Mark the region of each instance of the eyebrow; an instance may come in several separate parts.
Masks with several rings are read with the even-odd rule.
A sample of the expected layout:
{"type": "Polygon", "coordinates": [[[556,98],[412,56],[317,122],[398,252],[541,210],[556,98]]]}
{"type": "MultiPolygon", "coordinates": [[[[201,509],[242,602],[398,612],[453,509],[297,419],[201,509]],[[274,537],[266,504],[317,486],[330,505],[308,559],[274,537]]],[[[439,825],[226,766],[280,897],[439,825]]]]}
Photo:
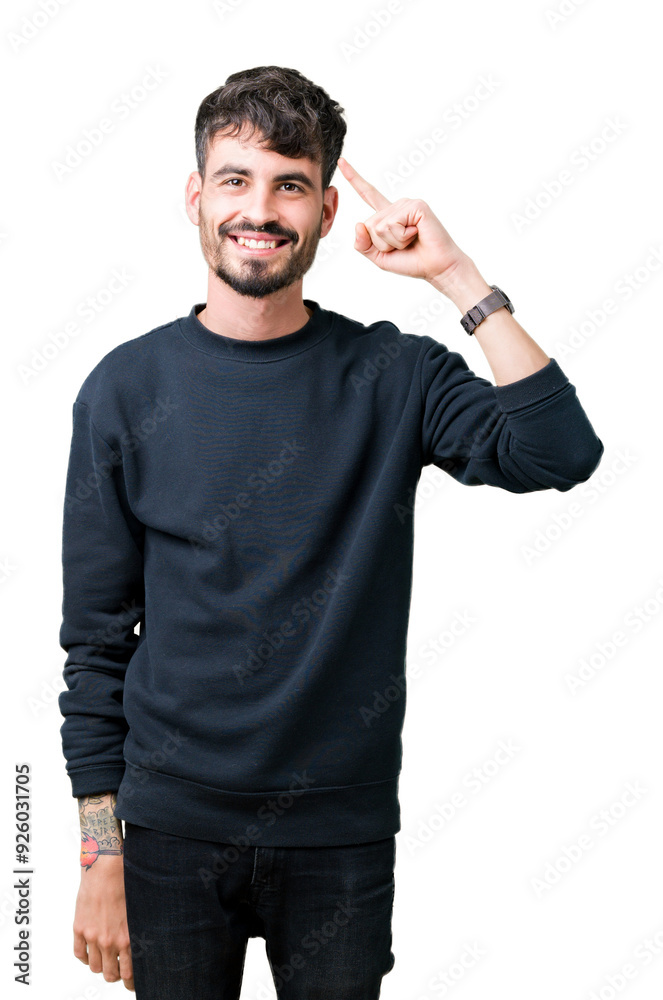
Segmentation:
{"type": "MultiPolygon", "coordinates": [[[[228,174],[236,174],[252,178],[254,172],[247,168],[227,163],[222,165],[210,175],[210,180],[213,182],[228,174]]],[[[296,181],[312,191],[316,191],[316,187],[306,174],[300,171],[294,171],[278,174],[273,177],[274,182],[296,181]]]]}

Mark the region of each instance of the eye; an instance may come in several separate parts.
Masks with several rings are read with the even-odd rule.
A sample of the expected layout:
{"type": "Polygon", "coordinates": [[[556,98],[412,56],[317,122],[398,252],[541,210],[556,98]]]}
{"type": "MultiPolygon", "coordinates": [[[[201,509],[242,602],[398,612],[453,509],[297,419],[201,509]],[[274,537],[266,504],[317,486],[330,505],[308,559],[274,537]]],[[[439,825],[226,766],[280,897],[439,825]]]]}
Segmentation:
{"type": "MultiPolygon", "coordinates": [[[[224,182],[225,185],[236,186],[236,184],[243,184],[244,180],[241,178],[231,178],[224,182]]],[[[288,187],[296,189],[296,190],[301,192],[304,190],[298,185],[294,184],[294,182],[283,182],[282,187],[288,186],[288,187]]]]}

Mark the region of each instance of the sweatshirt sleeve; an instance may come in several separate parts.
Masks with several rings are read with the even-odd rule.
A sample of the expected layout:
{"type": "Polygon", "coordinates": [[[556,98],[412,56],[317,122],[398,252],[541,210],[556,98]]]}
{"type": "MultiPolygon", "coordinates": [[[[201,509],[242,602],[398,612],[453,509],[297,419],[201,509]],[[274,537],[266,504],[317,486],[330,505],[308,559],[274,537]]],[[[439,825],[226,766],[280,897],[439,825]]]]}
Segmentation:
{"type": "Polygon", "coordinates": [[[67,654],[63,674],[67,689],[59,694],[59,707],[64,720],[60,730],[64,755],[74,797],[118,790],[125,768],[123,745],[128,729],[123,710],[123,686],[126,667],[138,643],[134,627],[144,614],[143,551],[143,525],[134,517],[127,503],[122,471],[122,458],[97,432],[86,404],[77,400],[73,403],[73,428],[66,482],[62,542],[63,593],[62,618],[59,641],[67,654]]]}
{"type": "Polygon", "coordinates": [[[487,484],[515,493],[530,492],[552,488],[564,492],[589,479],[599,464],[604,448],[577,397],[575,388],[554,358],[539,370],[515,382],[498,386],[472,372],[462,356],[435,340],[424,352],[421,370],[422,409],[422,466],[434,464],[463,485],[487,484]]]}

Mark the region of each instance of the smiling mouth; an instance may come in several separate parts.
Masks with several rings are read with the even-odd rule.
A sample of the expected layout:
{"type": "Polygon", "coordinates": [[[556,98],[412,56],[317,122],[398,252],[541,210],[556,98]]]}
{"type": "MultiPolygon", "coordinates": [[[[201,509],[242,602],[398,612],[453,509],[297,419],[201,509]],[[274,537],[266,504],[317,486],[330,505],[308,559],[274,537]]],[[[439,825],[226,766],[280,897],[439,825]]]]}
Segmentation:
{"type": "Polygon", "coordinates": [[[240,234],[229,234],[229,238],[244,251],[260,255],[264,255],[273,253],[291,241],[287,238],[265,237],[258,240],[254,238],[245,237],[240,234]]]}

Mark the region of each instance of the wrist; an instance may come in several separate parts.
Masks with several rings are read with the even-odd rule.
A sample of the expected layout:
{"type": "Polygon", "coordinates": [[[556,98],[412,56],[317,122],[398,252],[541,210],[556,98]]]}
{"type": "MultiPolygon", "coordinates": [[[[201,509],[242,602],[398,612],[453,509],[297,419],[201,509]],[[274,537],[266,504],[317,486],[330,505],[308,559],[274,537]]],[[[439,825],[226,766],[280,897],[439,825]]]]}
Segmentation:
{"type": "Polygon", "coordinates": [[[454,267],[430,279],[431,284],[454,303],[463,315],[481,300],[494,291],[480,273],[473,261],[465,255],[454,267]]]}
{"type": "Polygon", "coordinates": [[[124,844],[118,848],[114,848],[112,854],[107,854],[81,859],[80,865],[81,875],[90,876],[93,872],[95,878],[113,877],[117,871],[122,871],[124,862],[124,844]]]}

